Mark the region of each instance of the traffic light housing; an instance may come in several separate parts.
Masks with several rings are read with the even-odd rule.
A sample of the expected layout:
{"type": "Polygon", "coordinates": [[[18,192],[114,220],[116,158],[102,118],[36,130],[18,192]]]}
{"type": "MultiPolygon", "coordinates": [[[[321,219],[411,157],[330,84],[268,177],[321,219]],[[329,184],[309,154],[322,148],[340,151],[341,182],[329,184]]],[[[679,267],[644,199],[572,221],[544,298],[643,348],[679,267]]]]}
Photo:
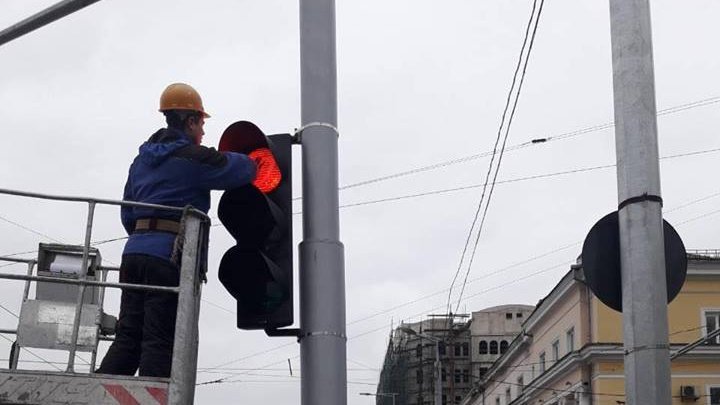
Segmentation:
{"type": "Polygon", "coordinates": [[[219,219],[236,241],[236,245],[227,251],[220,262],[219,279],[228,291],[237,301],[237,327],[243,329],[263,329],[270,331],[293,324],[293,268],[291,151],[292,135],[284,134],[267,136],[251,122],[239,121],[229,126],[222,135],[219,146],[219,151],[230,151],[246,154],[258,163],[257,178],[252,184],[223,192],[218,208],[219,219]]]}

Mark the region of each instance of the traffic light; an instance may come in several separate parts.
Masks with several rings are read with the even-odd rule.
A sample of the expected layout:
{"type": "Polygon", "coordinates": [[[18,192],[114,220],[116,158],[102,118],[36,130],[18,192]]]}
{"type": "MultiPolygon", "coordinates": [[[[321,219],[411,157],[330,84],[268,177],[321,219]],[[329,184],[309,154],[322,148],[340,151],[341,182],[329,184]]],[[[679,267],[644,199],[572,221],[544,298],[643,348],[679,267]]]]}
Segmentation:
{"type": "Polygon", "coordinates": [[[275,329],[293,324],[293,269],[291,151],[292,137],[288,134],[266,136],[260,129],[251,122],[240,121],[231,125],[224,131],[219,144],[219,150],[243,153],[254,159],[258,166],[256,181],[251,184],[224,192],[218,205],[218,215],[221,222],[238,243],[226,252],[221,261],[219,271],[219,280],[237,301],[237,327],[243,329],[265,329],[270,335],[275,329]]]}

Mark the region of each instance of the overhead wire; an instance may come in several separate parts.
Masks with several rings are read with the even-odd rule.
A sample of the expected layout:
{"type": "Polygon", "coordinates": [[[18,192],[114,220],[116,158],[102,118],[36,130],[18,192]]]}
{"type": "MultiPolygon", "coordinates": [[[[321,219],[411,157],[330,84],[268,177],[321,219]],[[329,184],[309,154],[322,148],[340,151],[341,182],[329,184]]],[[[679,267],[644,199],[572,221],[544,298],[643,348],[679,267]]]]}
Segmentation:
{"type": "MultiPolygon", "coordinates": [[[[567,261],[526,275],[496,286],[485,289],[465,297],[465,301],[488,292],[499,289],[550,271],[562,266],[569,266],[573,261],[567,261]]],[[[203,368],[203,370],[211,370],[254,357],[258,355],[269,353],[295,344],[293,342],[268,349],[258,353],[254,353],[222,364],[218,366],[207,368],[203,368]]],[[[382,326],[348,337],[348,341],[352,341],[356,339],[382,330],[386,330],[387,325],[382,326]]],[[[405,319],[411,319],[444,307],[444,304],[409,316],[405,319]]],[[[256,371],[277,364],[284,363],[285,359],[268,364],[262,368],[255,368],[249,370],[256,371]]],[[[694,328],[690,330],[682,330],[673,333],[669,336],[693,330],[698,328],[694,328]]],[[[199,384],[197,385],[210,384],[214,383],[218,380],[214,380],[199,384]]],[[[219,380],[224,381],[227,377],[219,380]]]]}
{"type": "MultiPolygon", "coordinates": [[[[519,266],[581,244],[582,240],[562,246],[544,253],[512,264],[495,271],[473,279],[469,280],[468,284],[499,274],[511,269],[519,266]]],[[[422,301],[429,298],[445,293],[448,289],[443,289],[397,305],[351,321],[346,324],[348,326],[362,322],[390,312],[422,301]]],[[[202,369],[211,370],[219,368],[227,365],[232,364],[275,351],[294,345],[294,341],[244,356],[213,367],[207,367],[202,369]]],[[[561,266],[570,264],[573,262],[567,262],[553,266],[494,287],[489,288],[465,298],[473,298],[481,293],[492,291],[523,280],[535,275],[541,274],[561,266]]],[[[665,212],[676,211],[717,196],[720,196],[720,193],[716,192],[707,196],[684,203],[665,212]]],[[[349,340],[382,330],[384,330],[388,327],[384,324],[382,327],[373,329],[353,336],[349,340]]],[[[405,317],[405,319],[411,319],[443,307],[439,306],[430,309],[426,309],[421,312],[405,317]]],[[[695,218],[698,219],[706,215],[695,218]]]]}
{"type": "Polygon", "coordinates": [[[0,303],[0,308],[2,309],[14,317],[18,319],[19,319],[19,316],[17,314],[10,310],[6,307],[1,304],[0,303]]]}
{"type": "MultiPolygon", "coordinates": [[[[464,186],[436,190],[425,192],[394,197],[390,197],[376,200],[363,201],[355,203],[340,205],[340,208],[347,208],[401,200],[455,192],[483,187],[481,183],[464,186]]],[[[605,164],[556,172],[512,178],[503,180],[498,180],[495,184],[505,184],[561,176],[571,174],[581,173],[612,168],[616,167],[616,164],[605,164]]],[[[690,156],[720,152],[720,148],[712,148],[679,154],[660,157],[660,160],[664,160],[690,156]]]]}
{"type": "MultiPolygon", "coordinates": [[[[561,251],[571,248],[580,244],[580,242],[576,242],[552,250],[536,256],[517,262],[492,272],[488,273],[476,278],[470,280],[468,284],[488,278],[492,276],[500,274],[517,267],[548,256],[561,251]]],[[[361,318],[359,318],[347,323],[348,326],[385,314],[392,311],[424,300],[444,293],[448,291],[447,288],[420,297],[414,300],[408,301],[361,318]]]]}
{"type": "MultiPolygon", "coordinates": [[[[469,281],[472,282],[503,272],[507,270],[532,261],[566,249],[579,244],[580,242],[575,243],[564,246],[526,260],[511,265],[497,271],[469,281]]],[[[350,325],[367,320],[394,310],[423,300],[442,293],[448,290],[442,290],[376,313],[365,317],[359,318],[347,324],[350,325]]],[[[217,368],[263,354],[269,353],[276,350],[293,345],[293,343],[288,343],[234,360],[209,369],[217,368]]],[[[715,193],[689,202],[665,211],[670,212],[678,210],[699,202],[705,201],[716,196],[720,195],[720,193],[715,193]]],[[[705,217],[710,214],[720,212],[719,210],[682,222],[682,224],[696,220],[705,217]]],[[[361,334],[355,337],[362,336],[386,328],[384,325],[383,327],[361,334]]],[[[232,311],[215,304],[215,306],[228,312],[232,311]]],[[[687,154],[684,154],[667,157],[668,158],[682,156],[687,154]]],[[[8,312],[17,317],[17,315],[3,307],[8,312]]],[[[505,286],[504,285],[486,290],[487,291],[505,286]]],[[[437,307],[430,310],[431,311],[440,307],[437,307]]],[[[422,312],[427,314],[427,311],[422,312]]],[[[697,152],[691,153],[696,154],[697,152]]]]}
{"type": "MultiPolygon", "coordinates": [[[[465,297],[466,300],[470,299],[490,291],[499,289],[518,282],[550,271],[561,266],[567,266],[573,263],[569,261],[529,274],[500,285],[483,290],[469,296],[465,297]]],[[[248,355],[228,362],[224,365],[235,363],[247,359],[293,345],[295,343],[290,343],[272,348],[261,352],[248,355]]],[[[353,335],[347,339],[349,341],[386,329],[388,325],[386,325],[353,335]]],[[[421,312],[405,317],[407,321],[427,313],[441,308],[444,306],[439,306],[433,308],[424,310],[421,312]]],[[[348,325],[369,319],[375,316],[389,312],[387,311],[382,311],[372,316],[359,319],[348,324],[348,325]]],[[[688,202],[668,211],[673,211],[690,206],[688,202]]],[[[555,250],[557,251],[580,244],[581,240],[577,242],[555,250]]],[[[673,332],[670,336],[677,334],[694,330],[699,328],[691,328],[693,329],[673,332]]],[[[708,199],[704,197],[691,202],[696,203],[708,199]]],[[[445,290],[441,290],[428,296],[436,295],[439,293],[444,293],[445,290]]],[[[270,365],[278,364],[284,362],[284,358],[283,360],[272,363],[270,365]]],[[[715,193],[711,195],[720,195],[720,193],[715,193]]],[[[414,300],[410,302],[413,303],[420,300],[414,300]]],[[[541,257],[547,255],[547,253],[539,256],[541,257]]],[[[210,371],[216,367],[208,368],[210,371]]],[[[405,306],[404,303],[397,307],[405,306]]]]}
{"type": "MultiPolygon", "coordinates": [[[[51,366],[57,370],[62,371],[62,369],[58,367],[54,364],[41,356],[30,350],[24,347],[21,347],[21,349],[29,353],[43,362],[51,366]]],[[[11,339],[6,336],[2,333],[0,333],[0,337],[8,341],[12,344],[16,343],[11,339]]]]}
{"type": "MultiPolygon", "coordinates": [[[[685,207],[686,206],[698,202],[704,201],[715,196],[720,195],[720,192],[688,203],[680,207],[676,207],[675,209],[666,211],[668,212],[685,207]]],[[[696,154],[714,152],[720,149],[714,149],[707,151],[701,151],[677,155],[662,158],[662,159],[669,158],[692,155],[696,154]]],[[[99,244],[111,242],[113,241],[127,239],[127,237],[120,237],[97,242],[93,242],[94,245],[99,244]]],[[[683,224],[719,212],[720,210],[718,210],[683,222],[683,224]]],[[[511,180],[501,181],[497,183],[505,182],[518,181],[517,179],[512,179],[511,180]]],[[[228,310],[219,306],[217,307],[230,312],[232,312],[228,310]]],[[[289,346],[290,344],[278,347],[278,348],[283,347],[289,346]]],[[[35,251],[30,251],[26,253],[37,252],[35,251]]],[[[578,169],[584,171],[588,169],[578,169]]],[[[544,177],[548,175],[540,175],[544,177]]],[[[43,236],[48,236],[46,235],[40,234],[43,236]]],[[[615,165],[610,165],[611,167],[615,165]]]]}
{"type": "Polygon", "coordinates": [[[514,71],[510,88],[508,92],[492,152],[480,198],[472,221],[468,233],[460,258],[457,269],[453,277],[448,293],[446,311],[449,317],[451,313],[451,298],[453,288],[462,268],[463,263],[465,259],[467,250],[483,203],[489,178],[493,167],[498,145],[501,137],[502,131],[515,86],[518,74],[521,66],[534,17],[537,4],[537,0],[533,0],[531,14],[527,24],[522,45],[516,66],[514,71]]]}
{"type": "MultiPolygon", "coordinates": [[[[496,286],[485,289],[465,298],[468,299],[476,297],[491,291],[493,291],[507,286],[550,271],[562,266],[569,265],[570,262],[565,262],[526,275],[496,286]]],[[[254,353],[240,358],[229,361],[213,367],[203,368],[203,370],[212,370],[245,360],[259,355],[264,354],[278,350],[282,348],[294,345],[296,343],[292,342],[287,344],[277,346],[258,353],[254,353]]],[[[348,337],[348,341],[351,341],[360,337],[374,333],[381,330],[386,330],[387,325],[386,325],[357,334],[348,337]]],[[[434,308],[428,309],[411,316],[408,318],[412,318],[434,310],[443,308],[445,305],[441,305],[434,308]]],[[[283,363],[287,360],[284,359],[268,364],[262,368],[251,369],[254,371],[277,364],[283,363]]],[[[200,383],[202,384],[213,383],[211,382],[200,383]]]]}
{"type": "MultiPolygon", "coordinates": [[[[468,276],[472,267],[473,260],[475,256],[476,250],[483,224],[485,220],[485,216],[487,212],[488,205],[486,204],[485,210],[478,233],[472,253],[470,262],[467,269],[465,280],[467,280],[467,276],[468,276]]],[[[708,151],[702,151],[698,152],[692,152],[668,157],[671,158],[682,156],[686,156],[695,155],[701,153],[708,153],[708,151]]],[[[465,281],[463,287],[460,292],[456,309],[456,313],[459,307],[461,298],[465,288],[465,281]]],[[[495,180],[494,178],[491,190],[491,195],[495,184],[495,180]]],[[[718,151],[720,149],[716,149],[712,151],[718,151]]],[[[497,171],[495,175],[497,177],[497,171]]],[[[502,153],[501,156],[502,159],[502,153]]]]}
{"type": "MultiPolygon", "coordinates": [[[[340,191],[385,181],[423,172],[430,171],[456,164],[463,163],[492,155],[492,151],[485,152],[466,156],[415,168],[404,171],[378,177],[349,184],[339,187],[340,191]]],[[[537,137],[531,140],[506,147],[506,152],[514,151],[535,145],[544,144],[554,141],[572,138],[582,135],[607,129],[613,128],[615,124],[611,121],[603,124],[598,124],[559,134],[543,137],[537,137]]],[[[720,96],[716,96],[708,98],[678,105],[663,109],[657,112],[658,117],[685,111],[692,109],[720,103],[720,96]]],[[[299,200],[303,198],[301,196],[293,198],[293,200],[299,200]]]]}
{"type": "Polygon", "coordinates": [[[34,234],[51,240],[58,243],[62,243],[59,240],[52,237],[46,234],[39,232],[7,218],[3,216],[0,216],[0,220],[2,220],[15,226],[34,234]]]}
{"type": "MultiPolygon", "coordinates": [[[[274,375],[252,374],[241,374],[247,376],[267,377],[274,378],[283,378],[287,379],[283,381],[271,380],[250,380],[252,379],[220,380],[210,381],[198,384],[195,386],[200,386],[214,384],[250,383],[298,383],[302,381],[302,376],[280,376],[274,375]]],[[[377,385],[377,383],[354,380],[347,380],[347,385],[354,385],[373,386],[377,385]]]]}
{"type": "MultiPolygon", "coordinates": [[[[565,392],[561,389],[546,385],[532,384],[521,384],[507,380],[494,379],[488,378],[484,376],[472,374],[473,377],[478,379],[495,383],[501,385],[511,385],[526,388],[532,388],[552,391],[556,393],[561,392],[565,392]]],[[[535,371],[532,369],[518,370],[518,367],[532,365],[543,365],[547,362],[531,362],[529,363],[520,363],[508,368],[509,370],[525,372],[530,371],[535,371]]],[[[586,394],[597,396],[613,396],[624,397],[624,394],[615,394],[590,391],[586,394]]],[[[702,325],[701,326],[677,331],[669,334],[671,336],[704,328],[706,326],[702,325]]],[[[613,349],[615,350],[624,348],[621,346],[613,346],[605,349],[613,349]]],[[[560,361],[560,359],[553,361],[556,362],[560,361]]]]}
{"type": "MultiPolygon", "coordinates": [[[[509,118],[508,123],[505,128],[505,132],[497,163],[483,213],[477,233],[472,251],[456,306],[455,312],[458,312],[462,296],[464,292],[468,277],[471,271],[477,249],[491,201],[504,154],[507,141],[509,135],[512,122],[516,111],[530,58],[541,16],[544,4],[544,0],[540,0],[540,4],[538,10],[529,44],[528,49],[520,79],[517,92],[509,118]]],[[[487,176],[483,188],[483,195],[487,182],[487,176]]]]}
{"type": "MultiPolygon", "coordinates": [[[[505,380],[501,380],[486,378],[479,376],[475,374],[470,374],[475,378],[479,378],[485,381],[491,382],[495,383],[499,385],[509,385],[513,386],[522,387],[526,389],[529,388],[535,389],[543,391],[550,391],[556,394],[568,391],[562,389],[546,385],[534,384],[531,383],[527,384],[522,384],[505,380]]],[[[606,393],[594,391],[585,391],[589,395],[598,396],[621,397],[625,397],[625,394],[606,393]]]]}
{"type": "MultiPolygon", "coordinates": [[[[485,214],[476,233],[474,229],[484,202],[486,214],[492,195],[493,185],[486,201],[485,198],[487,186],[493,170],[495,171],[494,180],[497,178],[510,129],[519,100],[531,53],[545,0],[540,0],[540,5],[534,0],[532,6],[531,14],[527,24],[519,57],[517,62],[497,133],[492,155],[489,163],[480,198],[461,256],[457,270],[453,277],[448,296],[447,311],[449,317],[452,312],[451,301],[452,292],[463,265],[471,238],[476,234],[473,252],[481,235],[485,214]],[[497,164],[493,165],[501,137],[503,140],[497,164]],[[512,103],[512,108],[506,125],[504,121],[512,103]],[[515,91],[515,85],[520,74],[519,83],[515,91]],[[506,135],[502,136],[503,127],[506,135]],[[527,46],[527,54],[525,51],[527,46]]],[[[468,266],[468,273],[472,263],[473,253],[468,266]]],[[[458,299],[458,307],[461,298],[461,294],[458,299]]]]}
{"type": "MultiPolygon", "coordinates": [[[[347,208],[402,200],[467,190],[482,187],[484,184],[472,184],[470,185],[430,191],[421,193],[406,195],[375,200],[364,201],[340,205],[339,208],[347,208]]],[[[615,164],[602,165],[579,168],[563,171],[527,176],[496,181],[496,184],[505,184],[560,176],[599,170],[616,167],[615,164]]],[[[661,160],[665,160],[720,152],[720,148],[707,149],[665,156],[658,158],[661,160]]],[[[91,246],[97,246],[103,244],[122,240],[126,240],[128,236],[114,238],[91,242],[91,246]]],[[[11,257],[25,254],[38,253],[37,249],[32,250],[1,255],[2,256],[11,257]]],[[[18,264],[16,263],[0,264],[0,268],[18,264]]],[[[38,235],[47,236],[43,234],[31,229],[25,229],[38,235]]],[[[715,197],[716,195],[703,197],[703,199],[709,199],[715,197]]],[[[218,223],[214,223],[213,227],[221,225],[218,223]]],[[[687,204],[694,204],[696,201],[692,201],[687,204]]],[[[24,228],[21,224],[12,223],[24,228]]],[[[48,236],[51,240],[59,241],[48,236]]],[[[292,214],[300,214],[300,212],[296,212],[292,214]]]]}

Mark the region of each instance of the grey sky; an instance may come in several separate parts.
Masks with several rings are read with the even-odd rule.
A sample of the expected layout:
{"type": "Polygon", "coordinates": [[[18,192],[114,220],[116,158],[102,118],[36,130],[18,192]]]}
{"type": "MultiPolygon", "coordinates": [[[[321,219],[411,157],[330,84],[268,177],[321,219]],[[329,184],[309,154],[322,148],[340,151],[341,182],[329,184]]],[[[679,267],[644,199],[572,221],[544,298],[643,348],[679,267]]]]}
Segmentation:
{"type": "MultiPolygon", "coordinates": [[[[298,7],[296,0],[176,1],[106,0],[0,48],[0,119],[5,147],[0,148],[0,187],[52,193],[120,198],[128,166],[141,142],[164,123],[156,108],[161,90],[172,81],[185,81],[198,88],[213,119],[207,120],[205,144],[215,146],[224,127],[239,119],[252,120],[268,133],[289,132],[300,125],[298,7]]],[[[349,184],[491,150],[532,1],[487,1],[365,0],[337,2],[337,26],[340,147],[340,184],[349,184]]],[[[364,391],[374,391],[391,324],[442,311],[446,293],[392,310],[388,309],[450,287],[481,190],[469,190],[349,208],[341,210],[341,238],[346,247],[349,405],[372,404],[375,399],[356,395],[364,391]]],[[[547,0],[508,145],[561,134],[613,121],[608,1],[547,0]]],[[[617,206],[613,168],[497,185],[470,280],[581,240],[593,223],[617,206]]],[[[288,357],[296,377],[299,372],[299,350],[292,339],[269,339],[262,333],[235,330],[233,315],[213,304],[232,310],[235,304],[216,279],[217,262],[232,242],[221,226],[211,234],[210,280],[205,289],[201,320],[200,368],[227,363],[243,382],[198,387],[198,404],[272,403],[299,404],[300,379],[288,377],[288,357]]],[[[720,96],[720,57],[717,52],[719,2],[712,0],[652,1],[658,109],[720,96]]],[[[498,179],[508,179],[615,163],[614,138],[612,128],[507,152],[498,179]]],[[[579,245],[469,284],[460,310],[470,311],[505,303],[536,304],[568,269],[566,264],[499,289],[492,288],[575,258],[581,250],[579,245]]],[[[341,205],[481,183],[489,160],[478,160],[342,191],[341,205]]],[[[0,196],[0,216],[68,243],[81,243],[85,207],[0,196]]],[[[661,163],[662,187],[666,210],[717,193],[718,152],[666,160],[661,163]]],[[[720,102],[660,117],[659,124],[660,156],[719,148],[717,126],[720,102]]],[[[688,248],[720,248],[717,231],[719,214],[676,226],[688,248]]],[[[0,254],[33,250],[43,238],[0,220],[0,254]]],[[[44,0],[4,0],[0,6],[1,29],[55,2],[44,0]]],[[[666,214],[674,225],[720,209],[720,198],[711,198],[666,214]]],[[[101,208],[93,240],[123,235],[116,208],[101,208]]],[[[0,286],[1,304],[16,311],[22,284],[7,281],[0,286]]],[[[100,247],[105,259],[119,264],[122,241],[100,247]]],[[[2,327],[14,327],[16,319],[2,311],[2,327]]],[[[200,373],[199,383],[226,375],[200,373]]],[[[294,195],[302,195],[298,163],[294,195]]],[[[300,215],[295,216],[296,241],[301,241],[300,215]]],[[[118,293],[110,295],[109,307],[117,309],[118,293]]],[[[0,352],[9,347],[3,339],[0,352]]]]}

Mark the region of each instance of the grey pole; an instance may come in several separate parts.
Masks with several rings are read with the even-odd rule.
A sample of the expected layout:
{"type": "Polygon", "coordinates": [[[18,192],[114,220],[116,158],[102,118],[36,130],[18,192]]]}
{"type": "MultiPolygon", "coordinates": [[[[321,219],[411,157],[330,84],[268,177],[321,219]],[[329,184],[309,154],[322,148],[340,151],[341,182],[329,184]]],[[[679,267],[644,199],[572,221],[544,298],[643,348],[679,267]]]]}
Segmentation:
{"type": "Polygon", "coordinates": [[[625,387],[627,402],[634,405],[644,404],[667,405],[671,403],[671,381],[668,336],[667,301],[662,213],[658,152],[656,110],[649,0],[610,0],[617,166],[619,211],[620,252],[622,273],[623,325],[625,352],[625,387]]]}
{"type": "Polygon", "coordinates": [[[300,324],[302,333],[300,337],[302,381],[301,386],[301,405],[345,405],[347,400],[345,309],[344,258],[343,246],[339,240],[338,153],[336,67],[335,22],[335,0],[300,0],[300,30],[302,129],[300,133],[302,148],[303,212],[303,240],[300,246],[300,324]]]}
{"type": "Polygon", "coordinates": [[[99,1],[100,0],[64,0],[33,15],[1,31],[0,32],[0,45],[4,44],[55,21],[99,1]]]}

